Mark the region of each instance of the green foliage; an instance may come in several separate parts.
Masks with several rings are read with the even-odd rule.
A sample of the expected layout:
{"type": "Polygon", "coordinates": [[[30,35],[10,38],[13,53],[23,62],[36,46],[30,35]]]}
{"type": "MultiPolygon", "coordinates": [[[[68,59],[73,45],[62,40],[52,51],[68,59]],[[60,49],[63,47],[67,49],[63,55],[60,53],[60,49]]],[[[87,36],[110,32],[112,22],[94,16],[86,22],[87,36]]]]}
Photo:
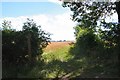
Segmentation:
{"type": "Polygon", "coordinates": [[[119,29],[120,31],[120,24],[114,23],[108,23],[105,22],[104,21],[103,26],[107,28],[107,30],[99,30],[100,36],[103,41],[107,42],[108,47],[117,47],[119,44],[119,39],[120,35],[118,34],[120,34],[119,29]]]}
{"type": "Polygon", "coordinates": [[[91,35],[91,31],[90,34],[89,32],[90,31],[83,33],[82,32],[81,28],[85,28],[89,29],[87,30],[93,31],[92,34],[96,34],[99,38],[98,37],[99,41],[103,41],[102,45],[106,46],[108,48],[112,47],[110,48],[119,47],[116,45],[119,45],[120,41],[119,42],[120,36],[120,32],[119,34],[120,27],[119,29],[119,24],[111,23],[107,23],[105,22],[105,18],[111,15],[115,12],[116,12],[116,10],[115,3],[113,2],[92,2],[87,1],[83,2],[75,1],[71,2],[64,2],[63,6],[68,7],[70,8],[73,13],[72,17],[73,21],[77,21],[79,26],[75,27],[75,33],[77,41],[76,45],[78,42],[82,42],[78,45],[86,46],[86,47],[91,45],[94,44],[95,44],[94,47],[97,44],[95,43],[96,39],[95,39],[94,35],[91,35]],[[98,21],[99,21],[100,25],[98,25],[98,21]],[[79,36],[80,34],[84,36],[79,36]],[[103,28],[105,29],[101,29],[101,27],[103,28]],[[89,44],[86,43],[88,42],[89,44]],[[81,27],[80,29],[79,27],[80,27],[81,27]],[[88,35],[87,33],[88,33],[89,33],[88,35]],[[86,42],[83,42],[84,41],[86,42]],[[82,45],[83,44],[85,45],[82,45]]]}
{"type": "Polygon", "coordinates": [[[76,51],[71,53],[74,53],[77,54],[75,53],[82,54],[87,56],[90,55],[88,56],[92,55],[93,55],[94,51],[94,50],[98,49],[96,48],[102,46],[102,42],[99,38],[93,31],[94,30],[92,30],[85,28],[81,28],[78,26],[75,28],[79,29],[79,32],[76,37],[76,42],[74,46],[76,46],[72,49],[75,49],[72,51],[76,51]],[[78,27],[80,28],[77,28],[78,27]]]}
{"type": "Polygon", "coordinates": [[[41,28],[41,26],[37,26],[36,23],[32,22],[34,21],[29,19],[28,20],[25,24],[24,22],[23,31],[24,37],[25,35],[27,40],[28,37],[30,33],[31,37],[31,47],[32,51],[31,49],[32,53],[33,58],[34,57],[40,54],[42,54],[42,49],[46,47],[48,44],[49,41],[50,43],[50,34],[49,33],[45,33],[41,28]]]}
{"type": "MultiPolygon", "coordinates": [[[[4,75],[5,72],[4,71],[6,71],[5,69],[9,66],[13,66],[15,69],[14,75],[10,77],[15,77],[19,72],[16,71],[19,70],[23,70],[19,68],[19,66],[24,65],[35,64],[35,62],[33,62],[36,58],[36,56],[40,55],[44,52],[41,50],[47,46],[49,41],[50,41],[50,35],[49,33],[45,33],[41,28],[42,27],[35,25],[37,24],[33,22],[33,20],[28,19],[28,21],[24,23],[23,28],[23,30],[21,31],[16,31],[12,29],[6,27],[12,27],[10,26],[11,24],[7,22],[9,21],[4,22],[2,26],[3,27],[2,34],[2,54],[3,52],[2,57],[3,65],[4,69],[3,69],[3,74],[4,76],[2,77],[7,77],[7,75],[4,75]],[[29,49],[28,51],[28,40],[30,41],[31,48],[31,52],[32,53],[28,54],[29,49]],[[31,37],[29,38],[28,39],[29,33],[31,37]],[[31,55],[31,59],[30,57],[29,55],[31,55]],[[30,63],[29,61],[30,59],[30,63]]],[[[9,74],[7,71],[8,74],[9,76],[9,74]]]]}
{"type": "MultiPolygon", "coordinates": [[[[106,69],[103,69],[100,72],[104,70],[105,72],[104,74],[107,75],[112,74],[112,72],[108,72],[107,74],[107,70],[106,68],[110,68],[112,67],[108,67],[105,65],[112,65],[116,68],[117,68],[119,51],[118,50],[120,47],[119,45],[120,41],[120,26],[118,23],[114,23],[110,22],[110,23],[105,22],[105,18],[111,15],[115,12],[116,6],[115,8],[115,3],[111,2],[84,2],[74,1],[72,2],[64,2],[64,7],[69,7],[70,9],[73,13],[72,17],[73,21],[77,21],[78,23],[78,24],[75,28],[76,43],[75,44],[73,48],[71,48],[70,52],[74,54],[76,57],[80,58],[84,57],[86,58],[87,66],[94,66],[100,69],[100,66],[96,66],[98,65],[102,65],[104,66],[102,67],[106,69]],[[112,63],[113,61],[114,63],[114,64],[112,63]],[[99,21],[99,25],[98,23],[99,21]]],[[[90,74],[92,74],[86,71],[92,70],[91,72],[95,73],[93,72],[95,71],[91,69],[93,68],[89,68],[84,72],[86,72],[84,75],[88,73],[90,74]]],[[[114,73],[116,73],[117,75],[118,71],[116,69],[114,73]]],[[[100,74],[96,74],[99,75],[101,75],[100,74]]],[[[81,75],[82,77],[82,74],[81,75]]]]}
{"type": "MultiPolygon", "coordinates": [[[[94,31],[94,33],[98,33],[97,34],[101,40],[102,40],[106,43],[107,42],[109,46],[110,48],[110,46],[114,46],[119,45],[120,41],[119,42],[120,36],[120,32],[119,34],[120,28],[120,27],[118,23],[114,23],[110,22],[109,23],[105,22],[105,18],[109,17],[111,15],[117,11],[118,15],[118,20],[119,18],[119,4],[120,2],[116,3],[118,2],[113,3],[115,2],[95,2],[91,1],[93,2],[86,1],[82,2],[76,1],[72,1],[74,2],[64,2],[63,5],[65,7],[69,7],[70,9],[73,13],[72,17],[73,21],[77,21],[78,22],[78,26],[82,28],[82,27],[90,29],[94,31]],[[99,21],[99,25],[98,23],[99,21]]],[[[77,27],[76,26],[77,31],[76,29],[75,35],[80,34],[78,33],[80,29],[77,27]]]]}
{"type": "Polygon", "coordinates": [[[95,36],[92,31],[88,31],[86,32],[86,31],[82,33],[84,34],[80,34],[82,35],[78,37],[80,38],[77,39],[76,45],[81,46],[81,48],[86,48],[84,50],[88,49],[93,48],[95,47],[97,43],[96,44],[95,36]]]}
{"type": "Polygon", "coordinates": [[[4,20],[2,24],[3,30],[10,30],[11,28],[11,22],[9,21],[4,20]]]}
{"type": "Polygon", "coordinates": [[[63,5],[65,7],[69,7],[70,9],[73,13],[72,17],[73,21],[75,21],[79,22],[79,25],[83,25],[80,27],[83,27],[92,28],[92,29],[96,27],[98,19],[100,21],[106,17],[114,13],[111,11],[114,10],[115,6],[114,8],[115,4],[111,2],[91,2],[87,1],[89,2],[85,1],[85,2],[74,1],[72,2],[64,2],[63,5]]]}

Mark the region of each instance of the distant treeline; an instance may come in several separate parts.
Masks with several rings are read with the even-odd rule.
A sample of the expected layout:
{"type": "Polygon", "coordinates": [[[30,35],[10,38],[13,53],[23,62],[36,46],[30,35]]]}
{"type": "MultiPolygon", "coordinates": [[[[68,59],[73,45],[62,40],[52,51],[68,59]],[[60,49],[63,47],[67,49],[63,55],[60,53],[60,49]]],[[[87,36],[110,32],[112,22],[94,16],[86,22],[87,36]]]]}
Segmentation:
{"type": "Polygon", "coordinates": [[[51,40],[51,42],[76,42],[73,40],[51,40]]]}

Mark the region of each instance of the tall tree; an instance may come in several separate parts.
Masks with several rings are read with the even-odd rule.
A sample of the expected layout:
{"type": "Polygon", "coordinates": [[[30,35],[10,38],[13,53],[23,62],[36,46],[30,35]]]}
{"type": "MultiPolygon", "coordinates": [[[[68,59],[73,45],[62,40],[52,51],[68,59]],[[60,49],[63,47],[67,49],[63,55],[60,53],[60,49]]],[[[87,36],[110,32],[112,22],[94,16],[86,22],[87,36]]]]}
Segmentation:
{"type": "Polygon", "coordinates": [[[49,41],[50,43],[50,34],[45,32],[41,29],[41,26],[37,26],[35,22],[34,24],[34,21],[29,19],[28,17],[27,22],[25,22],[23,28],[23,32],[26,37],[27,41],[27,46],[28,48],[27,49],[29,58],[31,59],[31,58],[36,56],[37,55],[42,53],[42,48],[46,47],[48,44],[49,41]]]}
{"type": "MultiPolygon", "coordinates": [[[[120,48],[120,1],[118,0],[117,1],[115,4],[116,4],[116,9],[118,16],[118,24],[119,22],[118,27],[118,31],[117,29],[118,37],[118,49],[117,49],[119,53],[118,57],[119,61],[119,65],[117,66],[120,66],[120,51],[119,52],[120,48]]],[[[120,67],[119,68],[119,78],[120,76],[120,67]]]]}
{"type": "Polygon", "coordinates": [[[114,3],[116,4],[116,9],[118,16],[118,21],[120,24],[120,1],[118,0],[114,3]]]}
{"type": "MultiPolygon", "coordinates": [[[[103,34],[101,38],[106,41],[108,41],[110,45],[109,46],[111,46],[111,44],[113,44],[117,45],[115,47],[117,48],[117,52],[119,56],[118,55],[119,63],[119,67],[120,65],[120,51],[119,53],[120,47],[120,23],[119,25],[120,21],[120,1],[118,0],[115,2],[96,2],[92,1],[92,2],[88,0],[83,0],[85,1],[80,2],[80,0],[68,0],[63,3],[63,7],[69,7],[72,12],[73,12],[72,16],[72,20],[75,21],[77,21],[80,27],[84,27],[92,30],[95,32],[100,33],[98,34],[103,34]],[[115,13],[116,11],[118,15],[118,24],[117,24],[110,22],[111,23],[106,22],[105,18],[109,16],[110,16],[115,13]],[[103,28],[105,29],[101,29],[101,27],[103,28]],[[108,30],[103,30],[106,29],[108,30]]],[[[120,67],[119,70],[120,72],[120,67]]],[[[112,45],[113,46],[115,45],[112,45]]]]}

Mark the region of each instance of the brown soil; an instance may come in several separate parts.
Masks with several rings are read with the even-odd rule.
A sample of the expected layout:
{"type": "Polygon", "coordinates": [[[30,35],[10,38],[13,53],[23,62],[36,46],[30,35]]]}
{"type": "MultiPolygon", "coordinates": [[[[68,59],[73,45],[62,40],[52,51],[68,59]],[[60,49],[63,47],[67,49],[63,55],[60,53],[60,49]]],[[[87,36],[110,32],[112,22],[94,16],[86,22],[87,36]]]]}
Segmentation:
{"type": "Polygon", "coordinates": [[[72,44],[74,42],[68,41],[69,42],[65,41],[67,42],[53,42],[49,43],[49,44],[44,50],[46,51],[53,50],[64,47],[64,46],[68,46],[72,44]]]}

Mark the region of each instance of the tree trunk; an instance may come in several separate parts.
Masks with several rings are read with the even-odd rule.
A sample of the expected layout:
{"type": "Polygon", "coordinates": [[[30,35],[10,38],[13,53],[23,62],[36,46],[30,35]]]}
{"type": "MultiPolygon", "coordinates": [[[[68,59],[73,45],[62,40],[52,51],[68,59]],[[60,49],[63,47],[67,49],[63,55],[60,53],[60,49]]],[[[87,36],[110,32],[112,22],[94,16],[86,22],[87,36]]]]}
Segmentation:
{"type": "Polygon", "coordinates": [[[120,24],[120,1],[115,3],[116,5],[116,9],[118,16],[118,21],[120,24]]]}
{"type": "Polygon", "coordinates": [[[28,42],[27,40],[28,44],[28,49],[29,61],[31,61],[31,34],[28,34],[28,42]]]}
{"type": "MultiPolygon", "coordinates": [[[[119,52],[120,48],[120,26],[119,24],[118,26],[118,50],[117,48],[118,56],[118,63],[119,73],[118,71],[119,74],[118,74],[120,78],[120,51],[119,52]]],[[[120,1],[115,3],[116,5],[116,9],[118,16],[118,23],[120,24],[120,1]]],[[[119,0],[117,0],[117,1],[118,1],[119,0]]]]}

